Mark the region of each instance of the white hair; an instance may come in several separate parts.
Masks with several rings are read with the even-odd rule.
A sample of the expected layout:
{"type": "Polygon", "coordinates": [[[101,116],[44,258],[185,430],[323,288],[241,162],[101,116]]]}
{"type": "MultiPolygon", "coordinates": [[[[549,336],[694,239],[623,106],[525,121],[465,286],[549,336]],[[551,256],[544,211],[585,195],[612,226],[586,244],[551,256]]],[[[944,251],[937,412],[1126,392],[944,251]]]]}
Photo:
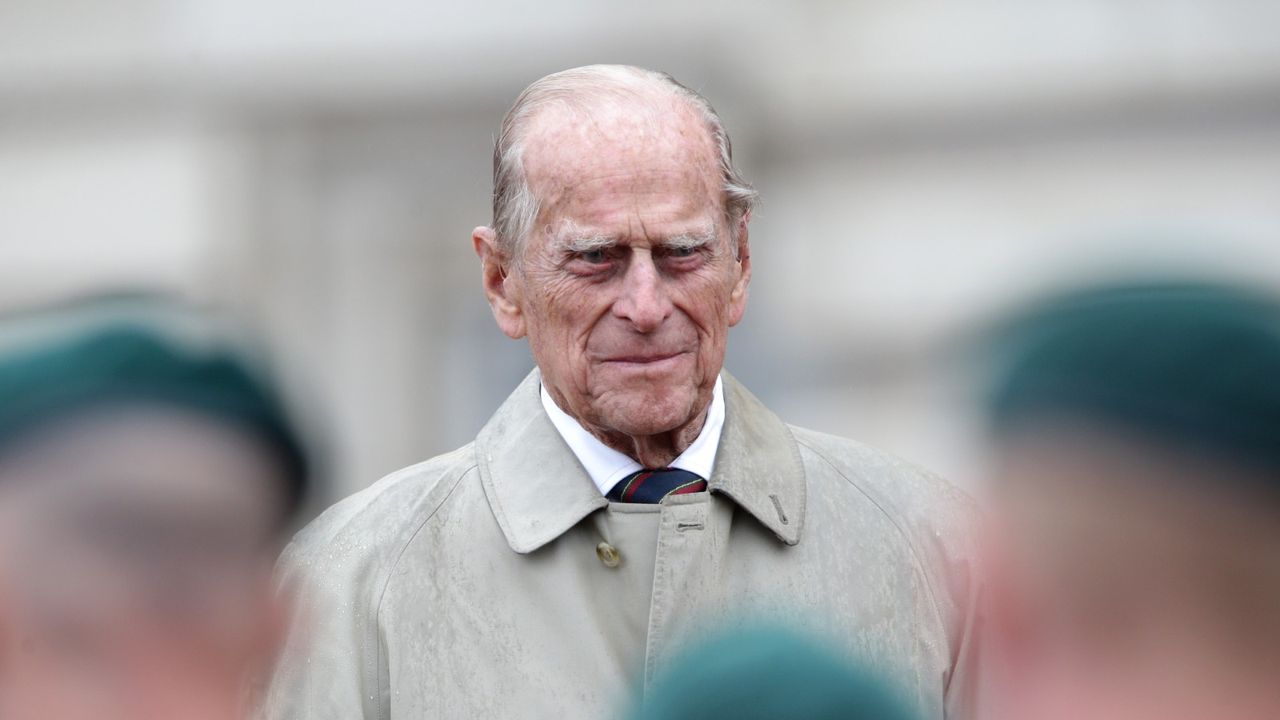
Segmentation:
{"type": "Polygon", "coordinates": [[[539,201],[528,184],[523,165],[524,138],[529,121],[539,110],[552,103],[580,103],[587,99],[605,96],[650,97],[654,89],[664,90],[688,102],[702,117],[717,148],[725,214],[736,244],[738,222],[756,204],[758,192],[733,167],[731,142],[718,114],[705,98],[665,73],[624,65],[591,65],[558,72],[535,81],[522,91],[504,118],[495,146],[493,160],[493,227],[499,247],[510,257],[515,258],[532,232],[540,209],[539,201]]]}

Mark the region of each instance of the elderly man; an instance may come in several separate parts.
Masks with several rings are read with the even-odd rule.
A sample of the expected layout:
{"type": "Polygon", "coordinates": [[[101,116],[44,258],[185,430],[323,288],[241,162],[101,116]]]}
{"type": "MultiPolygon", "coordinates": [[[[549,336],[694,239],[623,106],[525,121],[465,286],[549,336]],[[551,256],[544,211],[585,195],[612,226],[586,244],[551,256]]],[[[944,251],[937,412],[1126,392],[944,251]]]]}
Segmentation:
{"type": "Polygon", "coordinates": [[[313,584],[306,592],[312,621],[275,683],[268,711],[275,718],[423,718],[602,717],[619,708],[629,690],[643,695],[663,663],[705,628],[747,622],[741,618],[778,617],[825,635],[900,682],[930,717],[954,716],[969,701],[973,576],[969,563],[967,501],[949,486],[920,470],[850,441],[788,427],[722,369],[728,330],[744,317],[752,265],[747,231],[755,194],[733,168],[728,135],[708,101],[666,75],[633,67],[592,66],[555,73],[528,86],[505,118],[494,154],[494,222],[473,232],[486,295],[500,329],[513,339],[528,338],[537,366],[469,446],[398,472],[332,509],[299,538],[286,566],[313,584]]]}

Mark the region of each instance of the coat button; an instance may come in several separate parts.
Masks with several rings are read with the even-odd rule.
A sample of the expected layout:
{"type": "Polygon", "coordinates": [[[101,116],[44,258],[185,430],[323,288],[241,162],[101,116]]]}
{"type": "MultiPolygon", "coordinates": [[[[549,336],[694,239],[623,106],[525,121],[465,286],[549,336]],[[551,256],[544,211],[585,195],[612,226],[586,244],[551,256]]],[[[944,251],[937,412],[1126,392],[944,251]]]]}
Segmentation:
{"type": "Polygon", "coordinates": [[[596,548],[596,553],[600,560],[606,567],[613,568],[618,567],[621,561],[621,557],[619,551],[613,546],[606,542],[600,542],[596,548]]]}

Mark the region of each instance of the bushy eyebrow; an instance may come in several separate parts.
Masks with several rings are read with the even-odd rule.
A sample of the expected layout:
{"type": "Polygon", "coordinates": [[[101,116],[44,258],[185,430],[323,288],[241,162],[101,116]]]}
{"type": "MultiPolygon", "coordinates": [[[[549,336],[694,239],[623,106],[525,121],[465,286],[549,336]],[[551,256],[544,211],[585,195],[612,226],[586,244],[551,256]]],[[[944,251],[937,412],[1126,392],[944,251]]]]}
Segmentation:
{"type": "Polygon", "coordinates": [[[597,235],[572,235],[561,237],[560,244],[566,252],[577,254],[609,249],[617,245],[618,241],[616,237],[597,235]]]}
{"type": "MultiPolygon", "coordinates": [[[[565,252],[575,254],[586,253],[613,248],[619,244],[619,237],[582,232],[572,221],[565,220],[554,242],[565,252]]],[[[666,250],[694,250],[712,245],[718,237],[714,223],[709,223],[700,229],[667,237],[658,244],[666,250]]]]}
{"type": "Polygon", "coordinates": [[[716,227],[709,223],[707,226],[698,231],[671,236],[662,241],[661,246],[669,250],[694,250],[712,245],[717,238],[716,227]]]}
{"type": "Polygon", "coordinates": [[[553,236],[552,240],[553,246],[564,252],[572,254],[584,253],[606,249],[613,247],[618,243],[618,238],[585,232],[570,220],[565,219],[558,228],[547,227],[547,232],[553,236]]]}

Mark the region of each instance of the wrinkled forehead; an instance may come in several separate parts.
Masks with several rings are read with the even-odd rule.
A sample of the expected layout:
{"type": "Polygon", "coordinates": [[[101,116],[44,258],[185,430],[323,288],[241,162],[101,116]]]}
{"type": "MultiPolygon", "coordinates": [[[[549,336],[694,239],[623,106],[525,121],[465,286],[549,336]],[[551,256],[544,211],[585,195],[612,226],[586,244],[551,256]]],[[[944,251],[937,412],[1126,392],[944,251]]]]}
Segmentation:
{"type": "Polygon", "coordinates": [[[539,200],[543,216],[570,216],[589,221],[592,210],[608,210],[606,206],[640,202],[663,214],[686,212],[705,214],[707,206],[721,203],[718,151],[705,122],[696,109],[680,98],[660,96],[643,100],[608,98],[583,104],[554,103],[537,111],[524,140],[523,163],[530,187],[539,200]]]}

